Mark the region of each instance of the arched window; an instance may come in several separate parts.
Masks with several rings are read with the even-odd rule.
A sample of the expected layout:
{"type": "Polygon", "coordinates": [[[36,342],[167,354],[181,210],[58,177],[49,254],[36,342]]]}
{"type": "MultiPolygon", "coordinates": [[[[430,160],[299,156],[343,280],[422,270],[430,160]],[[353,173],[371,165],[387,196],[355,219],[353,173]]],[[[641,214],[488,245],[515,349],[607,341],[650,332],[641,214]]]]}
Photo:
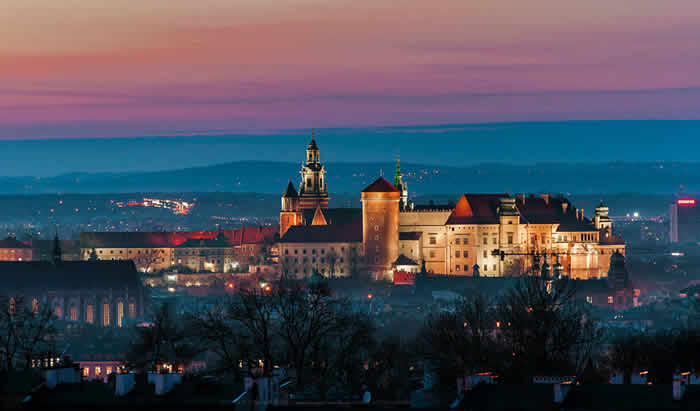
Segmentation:
{"type": "Polygon", "coordinates": [[[88,304],[86,307],[86,322],[90,324],[93,324],[94,322],[94,305],[92,304],[88,304]]]}
{"type": "Polygon", "coordinates": [[[69,313],[70,321],[78,321],[78,310],[76,306],[74,305],[70,307],[69,313]]]}
{"type": "Polygon", "coordinates": [[[122,327],[123,323],[124,309],[124,303],[121,301],[119,301],[117,307],[117,325],[118,327],[122,327]]]}
{"type": "Polygon", "coordinates": [[[110,306],[109,302],[104,302],[103,305],[103,325],[105,326],[109,326],[110,324],[110,306]]]}

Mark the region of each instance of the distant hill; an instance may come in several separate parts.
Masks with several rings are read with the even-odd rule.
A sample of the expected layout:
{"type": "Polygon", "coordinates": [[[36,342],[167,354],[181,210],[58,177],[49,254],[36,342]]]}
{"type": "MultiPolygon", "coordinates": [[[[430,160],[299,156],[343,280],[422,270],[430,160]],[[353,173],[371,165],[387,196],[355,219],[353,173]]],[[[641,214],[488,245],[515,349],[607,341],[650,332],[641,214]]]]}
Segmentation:
{"type": "MultiPolygon", "coordinates": [[[[588,164],[544,163],[525,165],[490,163],[461,167],[442,167],[419,164],[401,164],[412,194],[419,195],[470,192],[553,192],[585,194],[625,193],[672,194],[680,192],[700,192],[700,163],[676,163],[672,162],[654,163],[609,162],[588,164]]],[[[277,162],[241,161],[216,165],[155,172],[103,173],[92,174],[84,173],[65,174],[52,177],[0,177],[0,194],[86,193],[165,192],[237,192],[282,193],[289,179],[298,183],[299,163],[277,162]]],[[[392,181],[395,165],[391,163],[334,163],[327,163],[329,191],[337,193],[357,193],[381,174],[392,181]]]]}

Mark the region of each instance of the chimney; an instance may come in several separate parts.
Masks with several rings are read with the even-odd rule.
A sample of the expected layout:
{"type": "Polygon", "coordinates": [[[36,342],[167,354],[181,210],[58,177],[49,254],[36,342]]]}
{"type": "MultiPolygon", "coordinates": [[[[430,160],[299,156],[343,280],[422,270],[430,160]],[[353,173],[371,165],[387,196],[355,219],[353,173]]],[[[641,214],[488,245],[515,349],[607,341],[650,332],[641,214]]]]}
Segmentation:
{"type": "Polygon", "coordinates": [[[672,386],[673,400],[675,401],[679,401],[682,399],[685,389],[685,387],[682,380],[682,376],[678,373],[674,373],[672,386]]]}
{"type": "Polygon", "coordinates": [[[540,195],[543,200],[544,200],[546,205],[549,205],[550,197],[551,199],[551,194],[549,193],[544,193],[540,195]]]}
{"type": "Polygon", "coordinates": [[[554,404],[562,404],[569,390],[570,390],[571,384],[563,384],[558,382],[553,384],[554,396],[554,404]]]}

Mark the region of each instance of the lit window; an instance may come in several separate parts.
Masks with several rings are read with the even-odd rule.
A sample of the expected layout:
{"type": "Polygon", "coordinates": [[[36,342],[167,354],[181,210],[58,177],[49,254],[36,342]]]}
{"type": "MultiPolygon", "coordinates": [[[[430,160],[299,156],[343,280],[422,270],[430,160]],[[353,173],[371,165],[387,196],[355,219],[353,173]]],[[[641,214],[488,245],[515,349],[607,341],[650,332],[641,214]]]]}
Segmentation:
{"type": "Polygon", "coordinates": [[[129,317],[131,318],[135,318],[136,314],[135,307],[135,302],[134,304],[133,302],[129,304],[129,317]]]}
{"type": "Polygon", "coordinates": [[[118,327],[122,327],[123,323],[122,324],[124,313],[124,306],[123,302],[119,301],[117,307],[117,325],[118,327]]]}
{"type": "Polygon", "coordinates": [[[110,324],[110,307],[109,303],[104,303],[103,306],[103,325],[105,326],[109,326],[110,324]]]}
{"type": "Polygon", "coordinates": [[[106,374],[108,375],[112,373],[112,368],[111,366],[107,366],[105,369],[106,374]]]}
{"type": "Polygon", "coordinates": [[[100,366],[96,366],[95,369],[95,376],[97,377],[101,376],[101,368],[100,366]]]}
{"type": "Polygon", "coordinates": [[[90,373],[89,371],[89,367],[84,367],[83,370],[83,376],[88,377],[89,377],[90,373]]]}
{"type": "Polygon", "coordinates": [[[39,303],[38,299],[34,298],[32,301],[32,311],[34,314],[38,313],[39,307],[39,303]]]}
{"type": "Polygon", "coordinates": [[[592,304],[593,304],[593,300],[592,296],[587,296],[586,299],[587,303],[592,304]]]}
{"type": "Polygon", "coordinates": [[[14,298],[10,298],[9,303],[9,308],[8,306],[9,314],[10,316],[14,316],[16,312],[16,302],[14,298]]]}
{"type": "Polygon", "coordinates": [[[60,319],[62,318],[62,311],[60,306],[56,306],[54,311],[57,318],[60,319]]]}
{"type": "Polygon", "coordinates": [[[613,304],[614,302],[614,297],[612,296],[608,296],[608,302],[609,304],[613,304]]]}
{"type": "Polygon", "coordinates": [[[77,321],[78,319],[78,312],[77,307],[73,306],[70,309],[69,315],[70,317],[70,321],[77,321]]]}
{"type": "Polygon", "coordinates": [[[92,324],[94,323],[94,307],[92,304],[88,304],[86,308],[86,322],[92,324]]]}

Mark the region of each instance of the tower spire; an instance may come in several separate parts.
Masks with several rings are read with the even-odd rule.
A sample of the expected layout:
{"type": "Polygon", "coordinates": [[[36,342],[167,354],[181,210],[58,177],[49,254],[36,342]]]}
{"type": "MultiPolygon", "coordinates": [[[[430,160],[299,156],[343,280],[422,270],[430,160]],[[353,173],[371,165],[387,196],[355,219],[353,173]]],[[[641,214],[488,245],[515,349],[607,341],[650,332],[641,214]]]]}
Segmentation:
{"type": "Polygon", "coordinates": [[[401,183],[402,183],[400,167],[400,157],[401,156],[397,155],[396,162],[396,169],[394,179],[394,184],[397,188],[401,189],[401,183]]]}

